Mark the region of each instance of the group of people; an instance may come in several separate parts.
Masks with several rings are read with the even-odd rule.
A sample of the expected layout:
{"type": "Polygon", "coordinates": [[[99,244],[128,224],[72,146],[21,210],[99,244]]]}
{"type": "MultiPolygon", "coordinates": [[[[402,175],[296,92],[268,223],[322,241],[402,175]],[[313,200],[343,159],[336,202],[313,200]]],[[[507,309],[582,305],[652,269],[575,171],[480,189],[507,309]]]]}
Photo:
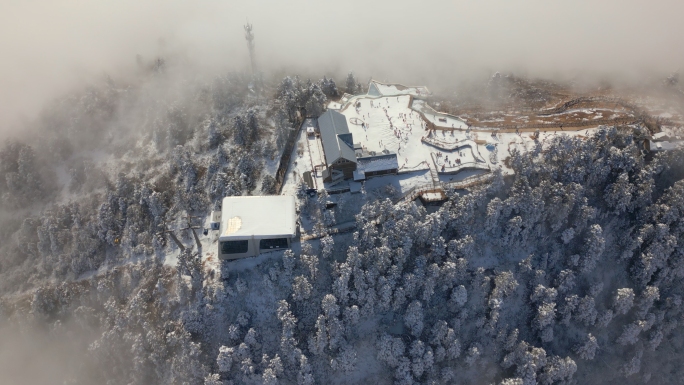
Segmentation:
{"type": "MultiPolygon", "coordinates": [[[[401,112],[396,116],[390,116],[390,108],[389,97],[385,98],[386,105],[382,105],[381,99],[375,99],[369,101],[371,108],[382,108],[390,128],[398,142],[397,152],[401,155],[402,145],[408,143],[415,121],[414,111],[405,112],[401,112]]],[[[371,118],[371,113],[363,111],[361,107],[361,101],[355,105],[357,114],[363,118],[361,125],[364,130],[368,130],[370,126],[367,119],[371,118]]],[[[386,149],[388,144],[384,142],[384,139],[379,139],[378,144],[381,149],[386,149]]],[[[421,128],[427,129],[426,123],[420,120],[421,128]]],[[[366,141],[368,141],[369,136],[366,134],[366,141]]],[[[397,102],[401,99],[397,96],[397,102]]]]}
{"type": "Polygon", "coordinates": [[[442,165],[442,171],[444,171],[447,164],[450,166],[448,167],[454,167],[454,162],[456,165],[460,165],[462,163],[460,157],[464,156],[462,152],[458,150],[457,154],[458,158],[453,161],[449,160],[449,156],[447,154],[446,156],[441,152],[437,152],[436,155],[439,158],[443,156],[444,156],[444,162],[442,165]]]}
{"type": "Polygon", "coordinates": [[[456,159],[452,164],[452,161],[449,161],[448,158],[445,158],[445,162],[446,163],[442,164],[442,172],[444,172],[447,164],[450,166],[448,167],[454,167],[454,162],[456,165],[460,165],[462,163],[460,159],[461,158],[456,159]]]}

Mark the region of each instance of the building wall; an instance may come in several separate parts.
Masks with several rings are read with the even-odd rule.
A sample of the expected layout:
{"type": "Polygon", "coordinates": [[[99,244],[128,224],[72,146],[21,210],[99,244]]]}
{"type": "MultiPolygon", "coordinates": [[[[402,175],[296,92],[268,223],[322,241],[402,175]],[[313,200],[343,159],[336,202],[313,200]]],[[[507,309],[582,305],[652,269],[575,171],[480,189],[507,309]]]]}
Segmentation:
{"type": "Polygon", "coordinates": [[[230,260],[239,259],[243,258],[256,256],[259,254],[258,247],[258,242],[253,238],[247,240],[248,244],[248,250],[244,253],[227,254],[223,254],[222,251],[223,242],[230,242],[234,240],[230,239],[219,240],[218,245],[218,254],[220,260],[230,260]]]}
{"type": "Polygon", "coordinates": [[[277,237],[273,238],[267,237],[253,237],[247,240],[249,246],[248,251],[244,253],[234,254],[223,254],[221,250],[222,246],[222,242],[231,241],[230,239],[226,239],[218,242],[218,254],[220,260],[231,260],[257,256],[262,252],[265,252],[277,250],[282,250],[282,248],[270,249],[260,249],[260,241],[263,239],[268,239],[283,238],[287,239],[287,247],[288,249],[291,245],[292,236],[286,236],[282,237],[277,237]]]}
{"type": "Polygon", "coordinates": [[[349,179],[353,177],[353,173],[356,169],[356,164],[357,163],[350,162],[346,163],[335,164],[331,167],[334,169],[343,172],[344,176],[345,179],[349,179]]]}
{"type": "Polygon", "coordinates": [[[396,169],[387,169],[389,170],[384,170],[372,172],[365,172],[366,178],[372,177],[375,176],[388,175],[393,174],[397,174],[398,170],[396,169]]]}
{"type": "MultiPolygon", "coordinates": [[[[329,168],[335,170],[342,172],[344,175],[344,179],[348,179],[353,178],[353,173],[356,169],[356,163],[352,162],[345,162],[343,163],[338,161],[332,164],[329,168]]],[[[331,175],[323,181],[328,182],[332,181],[331,180],[331,175]]]]}

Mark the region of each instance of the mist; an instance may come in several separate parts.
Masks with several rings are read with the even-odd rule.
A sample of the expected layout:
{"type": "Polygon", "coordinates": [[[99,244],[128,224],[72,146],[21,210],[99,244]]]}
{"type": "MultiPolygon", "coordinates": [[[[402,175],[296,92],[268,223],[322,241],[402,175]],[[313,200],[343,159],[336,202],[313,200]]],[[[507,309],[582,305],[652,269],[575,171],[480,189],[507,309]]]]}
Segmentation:
{"type": "Polygon", "coordinates": [[[134,72],[137,54],[146,61],[160,56],[179,59],[193,76],[248,70],[248,56],[242,27],[248,21],[254,25],[257,62],[263,72],[279,70],[340,76],[352,69],[363,79],[371,78],[408,83],[422,83],[433,87],[453,87],[461,81],[499,71],[514,71],[536,77],[572,78],[579,75],[612,76],[632,79],[651,73],[668,73],[678,70],[684,61],[684,52],[676,49],[684,43],[684,27],[681,21],[682,3],[672,0],[649,2],[607,0],[599,3],[587,1],[557,2],[534,0],[507,2],[493,0],[440,2],[379,1],[369,2],[355,0],[333,4],[300,0],[284,2],[270,1],[149,1],[87,2],[70,0],[26,1],[5,0],[0,18],[0,46],[4,55],[0,65],[0,121],[4,133],[22,121],[32,120],[46,101],[105,75],[122,77],[134,72]]]}
{"type": "Polygon", "coordinates": [[[58,324],[57,328],[50,328],[33,325],[25,325],[21,327],[0,322],[0,335],[2,343],[0,347],[0,371],[3,375],[0,379],[0,384],[6,385],[23,384],[36,384],[34,385],[65,383],[76,376],[85,376],[90,369],[88,364],[87,349],[87,338],[93,337],[91,331],[84,332],[84,328],[75,328],[73,324],[65,325],[58,324]]]}
{"type": "MultiPolygon", "coordinates": [[[[203,383],[219,370],[225,380],[238,368],[218,369],[219,349],[246,339],[246,324],[239,314],[252,312],[252,325],[263,337],[263,351],[274,357],[281,332],[276,299],[290,298],[291,278],[311,275],[316,303],[333,290],[299,261],[294,275],[272,259],[246,270],[244,277],[177,252],[174,243],[164,237],[170,227],[180,234],[180,215],[208,215],[223,197],[251,193],[273,194],[278,157],[298,123],[292,117],[302,101],[283,97],[283,88],[293,95],[306,95],[308,78],[334,77],[340,89],[328,95],[316,84],[321,100],[308,96],[318,110],[351,88],[344,82],[350,70],[364,87],[369,79],[427,87],[437,95],[447,94],[467,107],[472,120],[499,126],[495,104],[479,103],[491,95],[515,102],[506,89],[475,94],[496,71],[590,87],[607,80],[615,84],[657,84],[684,65],[684,2],[671,0],[544,1],[540,0],[420,1],[391,0],[331,2],[314,1],[152,0],[146,1],[0,0],[0,144],[0,312],[0,384],[100,383],[203,383]],[[248,22],[254,26],[257,66],[269,86],[252,95],[249,53],[242,27],[248,22]],[[201,310],[200,292],[217,310],[201,310]],[[150,71],[159,58],[167,64],[163,71],[150,71]],[[21,326],[2,322],[4,315],[14,317],[21,326]],[[239,339],[225,331],[242,326],[239,339]],[[167,256],[178,268],[161,265],[167,256]],[[252,285],[244,297],[244,281],[252,285]]],[[[646,213],[661,207],[659,199],[681,176],[682,152],[645,159],[636,146],[650,127],[615,127],[589,140],[546,137],[572,160],[581,151],[609,166],[623,153],[633,171],[613,165],[615,175],[597,174],[604,169],[573,166],[586,175],[588,192],[575,192],[576,180],[557,180],[558,185],[568,186],[567,203],[585,195],[598,207],[605,237],[569,213],[574,206],[561,206],[542,181],[563,174],[565,165],[548,157],[544,168],[530,157],[518,158],[538,174],[539,199],[549,205],[543,214],[558,227],[524,245],[508,246],[497,231],[524,217],[530,229],[542,214],[532,212],[512,218],[485,219],[482,208],[499,207],[503,199],[513,207],[527,207],[511,198],[530,195],[515,183],[493,183],[491,189],[453,197],[441,212],[477,225],[460,231],[459,238],[442,228],[439,242],[426,239],[408,256],[421,261],[433,245],[479,264],[477,245],[493,245],[504,258],[484,267],[468,285],[471,313],[449,310],[467,338],[479,343],[488,361],[502,351],[485,334],[470,333],[488,310],[480,282],[508,279],[489,274],[524,266],[513,259],[543,256],[538,270],[562,278],[580,266],[572,258],[586,255],[585,239],[606,242],[605,266],[618,266],[617,244],[654,227],[646,213]],[[614,207],[620,180],[636,191],[628,215],[614,207]]],[[[577,291],[610,318],[616,290],[637,287],[628,277],[636,270],[579,270],[577,291]]],[[[549,338],[526,317],[541,308],[526,290],[543,278],[520,273],[519,298],[508,300],[500,319],[510,319],[522,342],[549,338]]],[[[612,367],[641,356],[630,341],[615,346],[615,330],[641,320],[656,300],[638,298],[640,309],[596,333],[612,367]]],[[[677,324],[681,287],[663,286],[657,322],[643,342],[672,349],[668,334],[677,324]]],[[[571,320],[568,310],[565,325],[557,327],[553,354],[570,355],[595,321],[571,320]]],[[[672,127],[681,116],[665,110],[673,103],[682,111],[680,86],[667,88],[667,102],[650,103],[648,120],[672,127]]],[[[343,201],[345,223],[358,215],[373,219],[375,197],[397,193],[377,190],[357,201],[343,201]]],[[[319,313],[292,301],[304,350],[319,313]]],[[[346,261],[344,251],[357,241],[348,234],[338,238],[334,258],[321,256],[321,276],[333,278],[333,261],[346,261]]],[[[426,211],[404,212],[398,205],[392,215],[412,218],[412,229],[432,227],[426,211]]],[[[554,107],[554,89],[529,88],[542,94],[534,109],[554,107]]],[[[306,221],[323,227],[324,212],[311,199],[306,221]]],[[[605,372],[603,355],[599,364],[580,361],[583,376],[605,372]]],[[[320,382],[330,359],[310,354],[320,382]]],[[[359,340],[376,341],[386,325],[375,325],[359,340]]],[[[643,361],[658,381],[658,360],[648,352],[643,361]]],[[[597,104],[644,121],[645,112],[597,104]]],[[[425,306],[430,322],[445,318],[441,308],[425,306]]],[[[436,304],[454,297],[450,289],[437,289],[436,304]]],[[[451,114],[449,100],[434,98],[435,107],[451,114]]],[[[377,238],[400,239],[388,225],[377,238]]],[[[577,199],[577,213],[595,210],[577,199]]],[[[359,350],[359,357],[376,361],[370,350],[359,350]]],[[[494,379],[499,369],[480,371],[494,379]]],[[[409,239],[425,238],[414,229],[409,239]]],[[[558,309],[570,309],[559,297],[558,309]]],[[[680,271],[663,276],[684,277],[680,271]]]]}

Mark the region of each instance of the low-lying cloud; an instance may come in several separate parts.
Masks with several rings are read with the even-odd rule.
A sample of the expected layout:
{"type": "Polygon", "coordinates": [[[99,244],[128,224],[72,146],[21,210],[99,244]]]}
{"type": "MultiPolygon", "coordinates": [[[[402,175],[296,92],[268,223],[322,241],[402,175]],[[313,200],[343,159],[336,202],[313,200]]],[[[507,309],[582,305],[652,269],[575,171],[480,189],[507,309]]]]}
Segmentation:
{"type": "Polygon", "coordinates": [[[4,0],[0,17],[0,45],[3,59],[0,63],[0,122],[3,133],[22,119],[32,120],[45,101],[106,73],[120,75],[136,67],[136,54],[149,61],[160,55],[181,57],[197,75],[248,69],[248,56],[242,27],[248,19],[254,26],[258,65],[265,71],[285,68],[301,73],[340,75],[353,68],[364,80],[369,76],[406,83],[420,82],[434,87],[454,84],[470,77],[511,70],[538,76],[573,76],[578,73],[613,74],[636,76],[651,72],[668,73],[679,69],[684,61],[684,25],[681,20],[684,3],[673,0],[645,2],[631,0],[581,1],[566,2],[533,0],[431,1],[423,2],[396,0],[329,2],[297,0],[287,1],[243,1],[209,0],[194,2],[175,0],[85,2],[74,0],[4,0]]]}

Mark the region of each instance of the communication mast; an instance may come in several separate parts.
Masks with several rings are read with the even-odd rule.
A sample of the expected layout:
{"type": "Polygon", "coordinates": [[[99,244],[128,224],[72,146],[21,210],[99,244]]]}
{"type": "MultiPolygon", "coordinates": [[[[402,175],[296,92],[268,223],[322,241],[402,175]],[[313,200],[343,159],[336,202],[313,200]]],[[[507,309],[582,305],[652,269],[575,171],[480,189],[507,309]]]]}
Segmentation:
{"type": "Polygon", "coordinates": [[[247,40],[250,57],[252,73],[253,75],[256,74],[256,66],[254,54],[254,35],[252,31],[253,28],[251,24],[247,23],[244,27],[245,33],[245,39],[247,40]]]}

